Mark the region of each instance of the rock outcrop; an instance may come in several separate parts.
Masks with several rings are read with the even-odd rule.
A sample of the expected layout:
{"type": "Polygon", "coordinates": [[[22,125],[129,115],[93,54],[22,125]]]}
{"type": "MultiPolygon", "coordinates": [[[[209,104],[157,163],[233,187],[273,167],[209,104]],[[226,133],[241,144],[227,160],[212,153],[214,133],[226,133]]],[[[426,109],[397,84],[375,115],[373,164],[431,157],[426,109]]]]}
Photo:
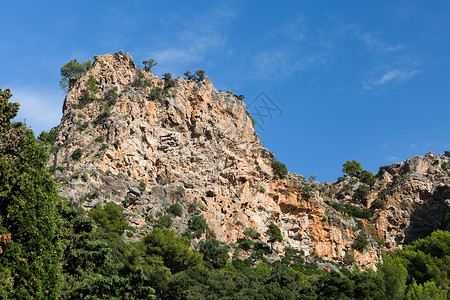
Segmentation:
{"type": "Polygon", "coordinates": [[[54,151],[48,163],[60,185],[60,195],[88,209],[96,205],[112,201],[123,207],[127,219],[140,235],[151,231],[151,219],[166,211],[171,204],[178,203],[183,207],[183,216],[175,218],[173,228],[180,233],[186,229],[191,216],[202,212],[217,239],[231,243],[245,237],[244,228],[250,227],[263,234],[272,222],[279,226],[284,238],[282,243],[275,243],[274,247],[281,250],[287,246],[302,250],[305,256],[316,255],[328,260],[354,262],[362,266],[375,266],[383,248],[395,249],[439,226],[448,214],[450,201],[448,169],[441,167],[449,158],[429,154],[384,168],[369,194],[362,200],[355,201],[353,195],[360,183],[358,179],[347,177],[333,184],[310,183],[294,173],[279,179],[272,172],[274,155],[262,146],[243,101],[231,92],[218,91],[207,77],[201,80],[171,79],[159,79],[149,71],[137,69],[130,55],[119,52],[99,56],[94,63],[71,87],[64,103],[62,123],[55,129],[54,151]],[[336,210],[337,196],[344,188],[345,192],[341,199],[361,209],[370,209],[372,202],[379,197],[385,204],[385,208],[371,209],[372,217],[361,221],[336,210]],[[370,242],[366,249],[356,249],[353,242],[361,234],[370,242]],[[96,79],[98,90],[94,91],[87,84],[91,75],[96,79]]]}

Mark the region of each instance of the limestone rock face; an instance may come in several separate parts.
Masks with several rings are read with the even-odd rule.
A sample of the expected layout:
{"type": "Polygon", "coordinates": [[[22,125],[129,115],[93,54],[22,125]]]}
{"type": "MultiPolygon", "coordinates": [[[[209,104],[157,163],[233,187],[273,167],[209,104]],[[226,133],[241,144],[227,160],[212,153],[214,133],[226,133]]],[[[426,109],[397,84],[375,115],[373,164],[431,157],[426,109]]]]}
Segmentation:
{"type": "Polygon", "coordinates": [[[173,204],[178,202],[183,208],[182,216],[175,218],[172,228],[180,233],[185,230],[192,215],[202,213],[219,240],[232,243],[244,237],[244,229],[250,227],[263,234],[261,239],[268,240],[264,233],[272,221],[279,226],[284,237],[283,242],[273,244],[276,250],[288,246],[304,251],[305,256],[316,255],[332,261],[345,261],[350,255],[359,266],[375,266],[383,248],[373,238],[385,238],[385,248],[392,249],[417,238],[427,230],[435,228],[447,211],[450,201],[448,172],[440,165],[449,159],[429,154],[424,157],[414,157],[404,163],[394,165],[382,173],[365,201],[353,201],[352,195],[359,182],[349,178],[330,184],[311,183],[293,174],[280,178],[273,177],[271,165],[275,156],[263,147],[254,129],[245,104],[232,93],[216,90],[210,80],[159,79],[149,71],[137,70],[130,54],[118,52],[99,56],[92,66],[70,89],[64,103],[61,124],[52,130],[56,133],[53,152],[47,164],[55,170],[54,176],[60,184],[60,195],[88,209],[112,200],[123,208],[127,220],[137,229],[138,235],[147,233],[151,228],[146,220],[155,218],[173,204]],[[346,199],[361,208],[369,208],[384,188],[390,191],[385,195],[386,209],[373,210],[373,232],[364,229],[369,220],[360,221],[336,211],[330,204],[337,202],[336,192],[345,187],[349,191],[346,199]],[[354,239],[361,234],[367,236],[370,245],[364,250],[353,249],[354,239]],[[87,82],[91,75],[96,79],[98,88],[96,94],[89,90],[87,82]]]}

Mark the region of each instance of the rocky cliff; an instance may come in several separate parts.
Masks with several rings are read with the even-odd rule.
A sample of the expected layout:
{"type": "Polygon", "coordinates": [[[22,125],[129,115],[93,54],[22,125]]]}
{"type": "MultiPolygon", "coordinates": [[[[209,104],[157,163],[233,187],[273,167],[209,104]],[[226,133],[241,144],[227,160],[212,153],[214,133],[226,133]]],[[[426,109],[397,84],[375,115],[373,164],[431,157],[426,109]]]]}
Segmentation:
{"type": "Polygon", "coordinates": [[[274,155],[262,146],[243,101],[231,92],[225,92],[215,89],[209,78],[189,80],[183,79],[159,79],[148,70],[138,70],[129,54],[119,52],[99,56],[91,68],[72,84],[64,103],[62,123],[51,131],[56,135],[52,154],[48,164],[58,182],[61,195],[87,209],[112,201],[122,207],[129,223],[136,228],[137,238],[151,230],[153,220],[165,212],[170,205],[178,202],[183,208],[183,214],[175,218],[172,228],[180,233],[185,231],[192,215],[203,214],[217,239],[230,243],[246,237],[245,228],[252,228],[262,234],[261,240],[268,240],[264,233],[272,222],[279,226],[284,238],[281,243],[274,243],[274,248],[282,250],[286,245],[302,251],[306,257],[316,255],[328,260],[354,262],[362,266],[375,266],[383,249],[394,249],[425,234],[438,227],[447,226],[450,201],[448,158],[430,153],[423,157],[414,157],[407,161],[383,168],[365,195],[354,196],[362,182],[359,178],[346,176],[331,184],[310,182],[297,175],[275,176],[272,169],[274,155]],[[355,241],[362,236],[369,241],[367,248],[355,247],[355,241]],[[367,215],[356,217],[349,209],[363,211],[367,215]]]}

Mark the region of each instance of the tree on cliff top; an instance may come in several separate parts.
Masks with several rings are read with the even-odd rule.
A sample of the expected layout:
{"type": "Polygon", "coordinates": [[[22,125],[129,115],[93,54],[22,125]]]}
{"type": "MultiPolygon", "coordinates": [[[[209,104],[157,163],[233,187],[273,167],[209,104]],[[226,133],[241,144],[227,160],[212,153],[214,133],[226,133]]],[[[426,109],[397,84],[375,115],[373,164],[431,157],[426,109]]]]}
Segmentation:
{"type": "Polygon", "coordinates": [[[45,164],[48,157],[47,151],[43,144],[35,138],[32,131],[21,123],[11,121],[17,114],[19,103],[8,103],[12,95],[8,88],[4,91],[0,90],[0,234],[10,235],[11,239],[6,245],[2,245],[2,252],[0,256],[0,298],[15,299],[30,299],[57,298],[60,292],[62,283],[61,266],[62,245],[59,230],[60,218],[56,209],[58,198],[56,188],[45,164]]]}
{"type": "Polygon", "coordinates": [[[71,88],[77,79],[80,78],[82,73],[92,67],[92,61],[93,60],[89,59],[86,61],[79,63],[76,58],[67,63],[61,68],[60,73],[62,77],[61,81],[60,82],[60,87],[65,91],[66,91],[71,88]]]}
{"type": "Polygon", "coordinates": [[[351,160],[353,161],[347,161],[347,162],[343,164],[343,168],[342,171],[347,174],[351,176],[355,175],[358,172],[362,170],[361,163],[355,160],[351,160]]]}

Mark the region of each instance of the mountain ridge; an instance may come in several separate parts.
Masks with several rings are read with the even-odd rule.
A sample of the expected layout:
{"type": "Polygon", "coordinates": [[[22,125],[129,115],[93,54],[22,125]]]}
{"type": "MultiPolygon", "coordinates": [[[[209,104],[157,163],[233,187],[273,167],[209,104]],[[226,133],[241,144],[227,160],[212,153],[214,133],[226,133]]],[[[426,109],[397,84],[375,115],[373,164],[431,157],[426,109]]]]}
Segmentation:
{"type": "Polygon", "coordinates": [[[269,239],[264,234],[272,222],[280,227],[284,241],[274,243],[274,248],[281,252],[287,246],[303,251],[306,257],[315,255],[331,261],[354,263],[375,268],[383,250],[392,250],[423,236],[425,232],[444,226],[449,212],[450,200],[448,157],[429,153],[423,157],[416,156],[404,162],[382,168],[373,183],[366,184],[356,176],[346,175],[336,182],[324,184],[306,181],[303,177],[293,174],[278,176],[273,169],[274,155],[262,145],[252,125],[252,120],[243,101],[231,92],[218,91],[207,77],[203,79],[160,79],[147,70],[139,70],[128,53],[117,52],[98,56],[92,67],[72,84],[64,101],[62,123],[51,131],[55,134],[52,155],[47,163],[59,183],[59,191],[62,196],[88,209],[112,201],[122,207],[129,223],[137,229],[137,235],[129,240],[135,240],[149,232],[158,216],[164,215],[169,206],[178,203],[184,208],[182,216],[174,218],[172,228],[179,233],[186,232],[191,217],[200,214],[204,216],[211,230],[219,240],[230,243],[249,238],[244,232],[247,227],[263,234],[261,240],[266,243],[269,239]],[[370,188],[365,195],[356,197],[357,191],[362,184],[370,188]],[[368,245],[362,248],[355,245],[359,238],[368,240],[368,245]],[[385,204],[376,209],[373,204],[377,199],[385,204]],[[371,214],[355,218],[353,211],[371,214]],[[88,83],[92,76],[96,84],[88,83]]]}

